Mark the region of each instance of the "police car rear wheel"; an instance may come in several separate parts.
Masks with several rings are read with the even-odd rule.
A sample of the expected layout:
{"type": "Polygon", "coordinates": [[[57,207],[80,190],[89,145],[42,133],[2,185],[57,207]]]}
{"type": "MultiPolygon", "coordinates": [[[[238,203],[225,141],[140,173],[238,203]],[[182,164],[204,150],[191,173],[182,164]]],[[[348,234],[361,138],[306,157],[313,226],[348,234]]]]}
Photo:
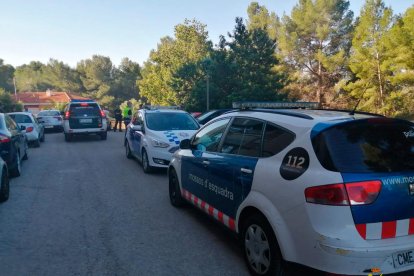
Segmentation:
{"type": "Polygon", "coordinates": [[[174,206],[176,207],[180,207],[184,205],[184,199],[182,198],[180,189],[177,175],[175,171],[176,170],[171,170],[169,174],[169,191],[170,203],[174,206]]]}
{"type": "Polygon", "coordinates": [[[276,238],[267,220],[262,215],[255,215],[246,219],[242,229],[242,240],[245,260],[247,264],[248,268],[252,275],[274,275],[281,276],[285,275],[282,267],[283,263],[279,247],[278,247],[276,238]]]}

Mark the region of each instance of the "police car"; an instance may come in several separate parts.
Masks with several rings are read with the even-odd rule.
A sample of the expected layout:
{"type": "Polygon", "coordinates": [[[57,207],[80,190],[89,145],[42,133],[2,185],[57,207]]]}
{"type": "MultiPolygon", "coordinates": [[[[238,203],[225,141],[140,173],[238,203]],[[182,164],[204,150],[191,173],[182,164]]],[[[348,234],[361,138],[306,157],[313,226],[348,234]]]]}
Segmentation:
{"type": "MultiPolygon", "coordinates": [[[[292,103],[292,107],[309,107],[305,109],[273,109],[253,108],[261,103],[248,103],[241,109],[224,114],[209,122],[190,139],[181,141],[179,150],[175,153],[168,170],[170,200],[172,205],[180,206],[187,202],[192,204],[239,235],[248,269],[254,275],[283,275],[287,262],[297,263],[325,272],[346,275],[367,275],[373,272],[386,274],[414,269],[414,124],[405,120],[392,119],[373,114],[334,110],[316,110],[314,103],[292,103]]],[[[290,107],[288,103],[265,104],[268,107],[290,107]]]]}
{"type": "Polygon", "coordinates": [[[135,114],[127,128],[124,144],[127,158],[136,158],[141,162],[144,172],[149,173],[155,168],[167,168],[174,152],[179,149],[179,144],[181,140],[190,138],[200,127],[196,120],[187,112],[169,107],[152,106],[141,109],[135,114]]]}

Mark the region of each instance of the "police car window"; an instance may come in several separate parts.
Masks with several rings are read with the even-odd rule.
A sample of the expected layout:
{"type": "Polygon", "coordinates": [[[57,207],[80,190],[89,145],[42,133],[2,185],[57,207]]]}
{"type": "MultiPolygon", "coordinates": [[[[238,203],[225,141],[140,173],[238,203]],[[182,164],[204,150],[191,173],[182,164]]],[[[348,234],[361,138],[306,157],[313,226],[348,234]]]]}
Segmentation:
{"type": "Polygon", "coordinates": [[[190,114],[186,113],[170,112],[156,112],[152,113],[146,113],[146,123],[148,128],[155,131],[181,130],[197,130],[199,127],[197,123],[194,118],[190,114]]]}
{"type": "Polygon", "coordinates": [[[98,105],[93,103],[81,103],[79,104],[72,104],[70,108],[70,110],[74,117],[75,116],[95,116],[100,115],[100,110],[98,105]]]}
{"type": "Polygon", "coordinates": [[[377,172],[392,172],[409,171],[414,170],[414,124],[406,121],[381,118],[376,118],[347,122],[327,129],[314,137],[312,141],[315,152],[320,162],[326,169],[334,171],[358,173],[377,172]]]}
{"type": "Polygon", "coordinates": [[[294,134],[282,128],[268,123],[265,130],[264,136],[262,153],[262,157],[269,157],[274,155],[278,153],[288,146],[295,138],[294,134]]]}
{"type": "Polygon", "coordinates": [[[232,123],[226,136],[220,151],[223,153],[235,154],[247,156],[257,157],[261,157],[261,149],[262,135],[264,126],[264,122],[252,119],[240,118],[236,118],[232,123]]]}
{"type": "Polygon", "coordinates": [[[226,119],[222,119],[212,123],[207,126],[196,134],[192,142],[192,147],[198,150],[212,152],[216,152],[221,139],[226,129],[228,122],[231,120],[227,118],[226,119]]]}

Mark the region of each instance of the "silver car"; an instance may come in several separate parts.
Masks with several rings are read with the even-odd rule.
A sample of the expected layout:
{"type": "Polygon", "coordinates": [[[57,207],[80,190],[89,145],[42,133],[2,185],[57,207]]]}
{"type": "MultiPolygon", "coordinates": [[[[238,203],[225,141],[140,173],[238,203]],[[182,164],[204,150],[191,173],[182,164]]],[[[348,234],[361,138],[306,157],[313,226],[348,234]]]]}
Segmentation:
{"type": "Polygon", "coordinates": [[[26,137],[28,142],[32,144],[36,147],[40,147],[40,142],[44,142],[45,138],[44,133],[44,126],[38,122],[36,118],[34,117],[32,113],[28,112],[14,112],[12,113],[8,113],[9,116],[20,126],[25,126],[25,131],[26,137]]]}
{"type": "Polygon", "coordinates": [[[37,115],[37,120],[44,126],[45,130],[55,130],[61,132],[63,131],[63,118],[59,110],[41,110],[37,115]]]}

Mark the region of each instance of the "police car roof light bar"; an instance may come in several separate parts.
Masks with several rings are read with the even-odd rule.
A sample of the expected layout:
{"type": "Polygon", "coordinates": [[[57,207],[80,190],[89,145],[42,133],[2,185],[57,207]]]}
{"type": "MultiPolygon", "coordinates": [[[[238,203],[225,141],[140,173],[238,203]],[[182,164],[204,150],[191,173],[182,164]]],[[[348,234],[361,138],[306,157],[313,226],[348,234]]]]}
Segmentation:
{"type": "Polygon", "coordinates": [[[317,102],[251,102],[245,101],[247,102],[233,102],[232,107],[233,105],[233,108],[241,109],[258,108],[271,108],[275,109],[288,108],[302,108],[315,109],[319,108],[319,103],[317,102]]]}
{"type": "Polygon", "coordinates": [[[95,103],[95,101],[90,99],[71,99],[71,103],[77,103],[84,102],[91,103],[95,103]]]}
{"type": "Polygon", "coordinates": [[[165,109],[173,109],[177,110],[181,108],[178,106],[168,106],[152,105],[147,105],[143,108],[148,110],[165,109]]]}

